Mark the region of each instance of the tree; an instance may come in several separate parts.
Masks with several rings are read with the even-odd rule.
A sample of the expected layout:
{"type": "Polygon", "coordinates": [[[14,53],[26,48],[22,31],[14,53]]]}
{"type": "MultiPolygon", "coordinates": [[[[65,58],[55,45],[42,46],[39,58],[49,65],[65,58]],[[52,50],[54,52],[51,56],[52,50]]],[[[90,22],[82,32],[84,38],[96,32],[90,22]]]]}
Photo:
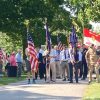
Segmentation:
{"type": "Polygon", "coordinates": [[[23,46],[23,50],[25,50],[26,44],[26,28],[24,24],[23,24],[26,19],[28,19],[30,22],[30,32],[32,35],[34,39],[35,45],[39,46],[38,45],[38,44],[45,43],[45,31],[43,27],[44,25],[44,19],[47,18],[48,20],[49,27],[51,34],[54,32],[57,34],[57,32],[58,28],[61,32],[61,30],[65,30],[69,29],[68,26],[69,26],[71,21],[70,20],[70,16],[69,12],[65,12],[65,10],[59,6],[62,5],[64,1],[62,0],[43,0],[0,0],[0,31],[5,32],[6,32],[8,36],[9,36],[14,40],[22,39],[23,46]],[[38,36],[38,40],[37,38],[38,36]],[[39,40],[41,41],[38,41],[39,40]]]}

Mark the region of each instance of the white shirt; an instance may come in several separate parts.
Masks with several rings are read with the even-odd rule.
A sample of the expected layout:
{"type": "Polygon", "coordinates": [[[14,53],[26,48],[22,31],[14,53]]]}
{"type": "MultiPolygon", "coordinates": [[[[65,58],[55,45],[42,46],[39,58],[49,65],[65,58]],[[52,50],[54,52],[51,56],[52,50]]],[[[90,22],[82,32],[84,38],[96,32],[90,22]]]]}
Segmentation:
{"type": "Polygon", "coordinates": [[[81,51],[78,51],[79,57],[79,61],[82,61],[82,55],[81,51]]]}
{"type": "Polygon", "coordinates": [[[44,50],[42,49],[40,49],[39,52],[40,53],[43,55],[44,54],[44,50]]]}
{"type": "Polygon", "coordinates": [[[56,55],[57,57],[56,52],[56,50],[55,49],[51,49],[50,54],[51,59],[50,57],[50,63],[55,62],[55,57],[56,55]],[[53,55],[54,57],[52,57],[53,55]]]}
{"type": "Polygon", "coordinates": [[[68,49],[69,53],[69,62],[73,62],[74,60],[74,56],[72,48],[70,48],[68,49]]]}
{"type": "Polygon", "coordinates": [[[65,61],[69,60],[69,59],[68,55],[69,57],[68,53],[68,49],[64,50],[63,49],[60,53],[60,59],[61,61],[65,61]],[[66,53],[66,57],[65,59],[65,55],[66,53]]]}

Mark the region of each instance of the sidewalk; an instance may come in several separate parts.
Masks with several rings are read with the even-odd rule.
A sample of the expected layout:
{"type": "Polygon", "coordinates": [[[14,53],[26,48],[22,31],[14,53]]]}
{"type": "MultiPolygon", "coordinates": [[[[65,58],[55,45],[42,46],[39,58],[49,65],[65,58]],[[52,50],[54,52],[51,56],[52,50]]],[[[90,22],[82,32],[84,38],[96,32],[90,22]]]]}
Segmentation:
{"type": "Polygon", "coordinates": [[[43,80],[38,80],[37,79],[36,84],[27,84],[27,80],[16,83],[14,83],[4,86],[0,87],[0,99],[3,100],[82,100],[82,97],[84,93],[84,89],[86,88],[88,81],[86,80],[87,81],[82,81],[80,80],[78,84],[75,83],[71,84],[67,82],[69,81],[63,82],[61,81],[63,80],[58,79],[56,83],[45,83],[45,81],[43,80]]]}

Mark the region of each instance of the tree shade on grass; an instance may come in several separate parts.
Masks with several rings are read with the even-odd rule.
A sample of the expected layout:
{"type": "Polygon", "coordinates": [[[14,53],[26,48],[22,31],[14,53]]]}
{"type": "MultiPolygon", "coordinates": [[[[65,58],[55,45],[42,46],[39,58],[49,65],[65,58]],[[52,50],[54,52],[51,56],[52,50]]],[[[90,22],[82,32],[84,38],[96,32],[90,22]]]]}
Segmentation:
{"type": "Polygon", "coordinates": [[[85,94],[83,98],[83,100],[100,100],[100,83],[96,83],[94,82],[88,86],[85,92],[85,94]]]}

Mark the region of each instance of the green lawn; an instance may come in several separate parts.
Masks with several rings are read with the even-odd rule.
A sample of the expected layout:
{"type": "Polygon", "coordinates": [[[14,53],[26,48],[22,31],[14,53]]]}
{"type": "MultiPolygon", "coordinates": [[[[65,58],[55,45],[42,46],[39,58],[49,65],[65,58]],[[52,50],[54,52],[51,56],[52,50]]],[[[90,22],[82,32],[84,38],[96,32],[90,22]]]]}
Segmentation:
{"type": "Polygon", "coordinates": [[[83,100],[100,100],[100,83],[97,83],[93,82],[92,84],[88,85],[87,90],[86,88],[85,94],[83,98],[83,100]]]}
{"type": "Polygon", "coordinates": [[[25,78],[26,80],[26,76],[22,76],[21,78],[11,77],[0,77],[0,87],[2,85],[6,85],[10,83],[13,83],[24,80],[25,78]]]}

